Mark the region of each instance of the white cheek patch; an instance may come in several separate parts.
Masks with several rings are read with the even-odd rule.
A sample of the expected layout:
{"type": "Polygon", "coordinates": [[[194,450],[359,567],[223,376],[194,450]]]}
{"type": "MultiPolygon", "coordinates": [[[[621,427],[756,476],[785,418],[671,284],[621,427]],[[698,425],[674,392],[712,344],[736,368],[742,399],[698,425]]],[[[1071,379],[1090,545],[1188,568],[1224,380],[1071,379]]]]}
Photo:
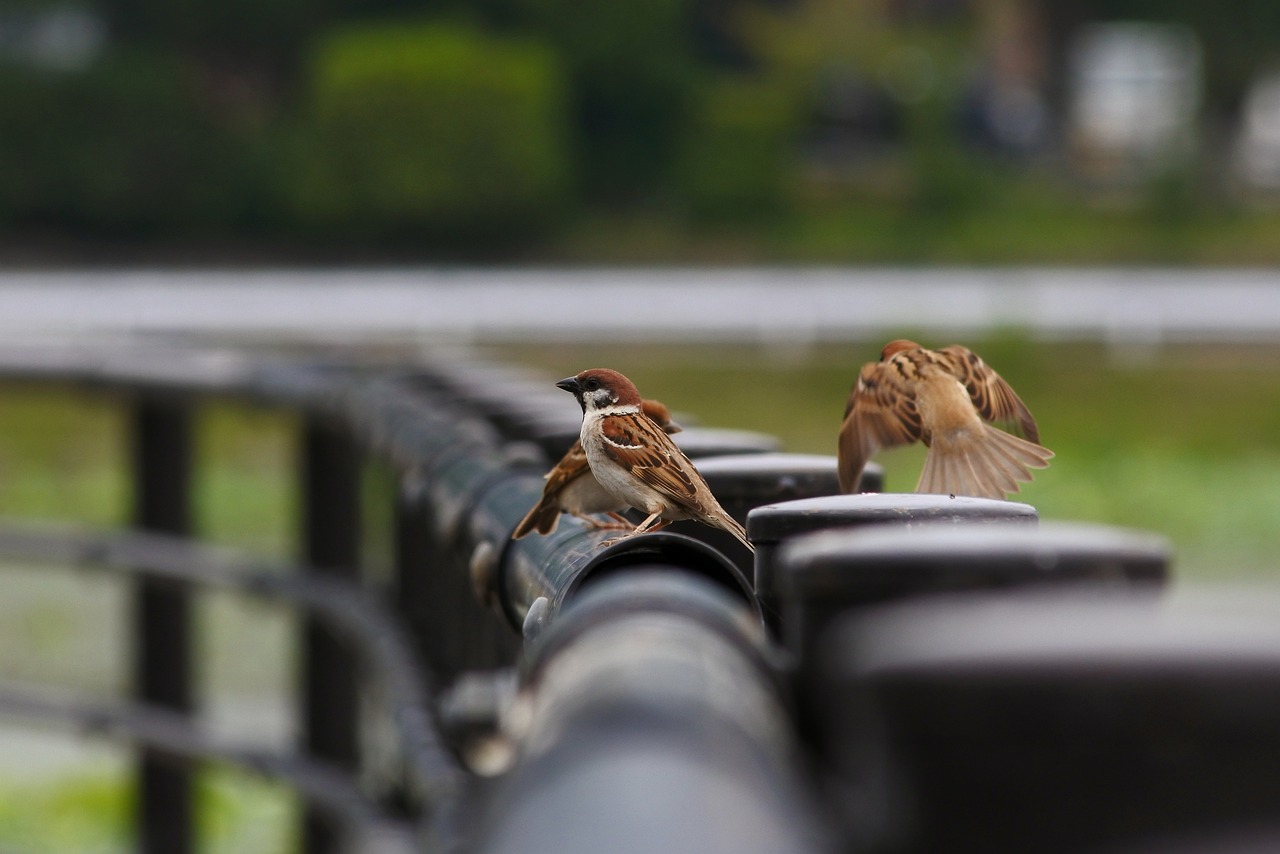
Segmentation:
{"type": "Polygon", "coordinates": [[[591,407],[597,409],[602,409],[610,405],[615,401],[612,392],[607,389],[602,388],[592,392],[588,393],[587,397],[591,400],[591,407]]]}

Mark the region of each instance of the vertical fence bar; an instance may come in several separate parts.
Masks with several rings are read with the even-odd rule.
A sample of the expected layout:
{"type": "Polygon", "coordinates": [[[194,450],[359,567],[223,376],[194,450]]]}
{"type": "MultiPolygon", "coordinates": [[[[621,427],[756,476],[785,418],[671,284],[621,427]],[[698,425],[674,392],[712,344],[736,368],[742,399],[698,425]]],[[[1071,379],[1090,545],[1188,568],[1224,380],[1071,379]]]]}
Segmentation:
{"type": "Polygon", "coordinates": [[[437,630],[438,621],[433,621],[430,607],[433,602],[429,569],[438,558],[418,484],[400,486],[396,497],[394,527],[396,608],[404,620],[421,661],[427,663],[438,678],[439,662],[432,657],[443,645],[434,642],[433,630],[437,630]]]}
{"type": "MultiPolygon", "coordinates": [[[[132,521],[137,528],[179,536],[191,535],[191,414],[189,401],[143,396],[132,405],[131,458],[134,493],[132,521]]],[[[133,657],[134,691],[139,701],[186,713],[193,711],[190,603],[185,591],[145,577],[135,584],[135,620],[133,657]]],[[[192,768],[174,759],[144,748],[139,759],[137,811],[139,850],[145,854],[187,854],[193,850],[193,803],[192,768]]]]}
{"type": "Polygon", "coordinates": [[[397,501],[395,540],[396,606],[407,623],[417,650],[438,686],[448,686],[467,670],[488,670],[511,665],[518,653],[518,637],[489,605],[478,599],[468,554],[460,554],[458,548],[441,540],[428,496],[412,483],[403,487],[397,501]]]}
{"type": "MultiPolygon", "coordinates": [[[[352,436],[340,426],[319,416],[310,416],[304,421],[302,457],[302,515],[304,564],[317,574],[358,579],[360,535],[360,452],[352,436]]],[[[302,685],[301,735],[304,753],[344,771],[356,773],[359,765],[357,664],[352,649],[341,643],[328,628],[311,617],[305,617],[302,652],[302,685]]],[[[330,854],[339,850],[342,842],[325,818],[308,805],[303,820],[303,850],[309,854],[330,854]]]]}

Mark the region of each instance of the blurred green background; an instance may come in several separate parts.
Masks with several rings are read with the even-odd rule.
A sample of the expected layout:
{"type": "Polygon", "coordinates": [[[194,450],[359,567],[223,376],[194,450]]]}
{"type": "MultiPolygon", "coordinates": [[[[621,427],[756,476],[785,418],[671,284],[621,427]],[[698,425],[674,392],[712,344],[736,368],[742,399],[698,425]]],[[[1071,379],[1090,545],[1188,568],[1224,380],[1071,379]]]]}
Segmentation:
{"type": "MultiPolygon", "coordinates": [[[[517,265],[638,264],[1167,265],[1271,266],[1280,262],[1280,3],[1258,0],[1224,4],[1168,0],[367,0],[7,0],[0,9],[0,270],[32,266],[385,263],[517,265]]],[[[1194,581],[1274,580],[1280,543],[1280,342],[1153,343],[1047,342],[1018,330],[967,341],[1024,395],[1057,459],[1021,495],[1047,518],[1093,520],[1159,531],[1176,545],[1178,577],[1194,581]]],[[[578,346],[535,341],[488,345],[492,356],[540,369],[549,381],[595,364],[623,369],[650,395],[707,424],[772,432],[792,451],[830,453],[850,383],[883,342],[578,346]]],[[[62,390],[3,385],[0,389],[0,514],[116,525],[128,508],[121,401],[62,390]]],[[[0,678],[111,697],[127,692],[125,589],[81,574],[13,566],[0,573],[0,678]]],[[[65,739],[24,754],[31,731],[11,729],[0,753],[0,851],[13,852],[128,851],[131,766],[127,752],[65,739]]],[[[212,540],[286,557],[294,548],[293,422],[283,414],[219,405],[201,415],[198,530],[212,540]]],[[[201,705],[210,724],[288,744],[294,625],[290,616],[216,597],[198,605],[201,705]]],[[[217,771],[201,776],[201,850],[275,853],[292,847],[295,804],[287,791],[217,771]]],[[[922,459],[917,449],[885,456],[891,490],[911,489],[922,459]]],[[[900,329],[929,345],[953,343],[927,330],[900,329]]]]}
{"type": "Polygon", "coordinates": [[[10,259],[33,263],[104,257],[199,261],[422,259],[500,261],[1157,262],[1270,263],[1280,258],[1275,199],[1280,189],[1280,11],[1268,0],[1243,0],[1228,7],[1182,0],[459,0],[8,0],[0,11],[0,250],[10,259]]]}

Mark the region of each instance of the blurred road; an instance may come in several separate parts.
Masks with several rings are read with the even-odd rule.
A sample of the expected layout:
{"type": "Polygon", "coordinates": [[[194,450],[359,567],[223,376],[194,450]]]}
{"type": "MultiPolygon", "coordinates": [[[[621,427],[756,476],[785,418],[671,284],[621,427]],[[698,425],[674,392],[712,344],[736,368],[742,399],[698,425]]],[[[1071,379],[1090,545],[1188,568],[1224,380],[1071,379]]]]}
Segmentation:
{"type": "Polygon", "coordinates": [[[409,269],[50,272],[0,272],[0,335],[20,337],[153,332],[342,337],[399,337],[460,341],[553,338],[559,340],[674,339],[796,342],[874,338],[917,331],[969,333],[1015,326],[1049,338],[1089,338],[1142,345],[1177,340],[1280,340],[1280,270],[1055,269],[1051,268],[961,269],[835,268],[409,269]]]}

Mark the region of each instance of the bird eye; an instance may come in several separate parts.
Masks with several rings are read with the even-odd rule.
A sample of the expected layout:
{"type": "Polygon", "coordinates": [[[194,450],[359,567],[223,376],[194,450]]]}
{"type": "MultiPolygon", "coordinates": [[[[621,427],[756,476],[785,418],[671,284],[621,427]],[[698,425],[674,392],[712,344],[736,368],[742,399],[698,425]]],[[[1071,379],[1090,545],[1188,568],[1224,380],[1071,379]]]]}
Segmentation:
{"type": "Polygon", "coordinates": [[[594,391],[600,388],[600,381],[595,378],[590,378],[584,385],[585,389],[589,391],[594,391]]]}

